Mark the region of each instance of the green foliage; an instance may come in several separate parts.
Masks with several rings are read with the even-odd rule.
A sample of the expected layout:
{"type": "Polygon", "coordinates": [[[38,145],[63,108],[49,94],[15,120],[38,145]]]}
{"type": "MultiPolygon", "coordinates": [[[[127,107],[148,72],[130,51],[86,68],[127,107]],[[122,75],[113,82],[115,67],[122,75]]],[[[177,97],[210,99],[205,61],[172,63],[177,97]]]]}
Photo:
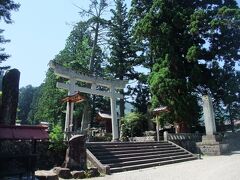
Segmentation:
{"type": "Polygon", "coordinates": [[[17,112],[17,116],[20,121],[21,119],[21,124],[29,124],[32,122],[28,122],[28,115],[31,109],[31,106],[36,88],[35,88],[30,85],[28,85],[28,86],[20,88],[19,93],[19,98],[18,105],[19,111],[17,112]]]}
{"type": "Polygon", "coordinates": [[[110,49],[110,56],[109,61],[108,59],[109,64],[107,67],[108,71],[116,78],[121,80],[126,79],[126,80],[133,79],[135,78],[136,74],[136,73],[133,68],[135,64],[134,57],[136,56],[135,53],[133,45],[131,41],[131,35],[130,33],[131,23],[128,19],[128,17],[126,5],[123,0],[118,0],[114,2],[116,3],[116,9],[111,11],[113,15],[111,19],[110,30],[109,34],[110,36],[109,44],[111,48],[110,49]]]}
{"type": "Polygon", "coordinates": [[[103,53],[100,47],[103,42],[104,44],[106,36],[105,38],[108,22],[103,16],[107,12],[108,4],[107,0],[91,0],[88,11],[80,8],[81,10],[79,13],[80,15],[88,17],[87,23],[88,23],[90,28],[89,29],[91,33],[93,38],[91,39],[92,43],[91,50],[90,60],[88,64],[89,70],[90,73],[95,75],[97,76],[103,73],[100,71],[102,70],[101,65],[103,62],[103,53]],[[99,57],[99,53],[101,54],[99,57]]]}
{"type": "MultiPolygon", "coordinates": [[[[122,80],[130,80],[135,79],[139,80],[136,86],[128,90],[137,99],[133,103],[137,111],[147,113],[151,93],[151,102],[152,108],[162,105],[167,106],[170,112],[160,116],[160,122],[163,124],[167,122],[187,122],[188,126],[196,125],[201,114],[201,109],[199,103],[202,93],[206,90],[211,91],[214,98],[214,104],[221,120],[227,114],[230,119],[239,118],[239,74],[235,67],[240,58],[239,50],[240,28],[240,11],[235,0],[217,1],[190,1],[186,0],[178,1],[154,0],[132,0],[132,6],[130,12],[130,18],[123,0],[115,0],[116,6],[111,12],[113,16],[109,22],[102,17],[109,5],[106,0],[92,0],[88,10],[81,10],[80,14],[88,17],[87,21],[82,21],[76,24],[67,40],[65,48],[54,58],[55,62],[80,72],[96,76],[111,77],[122,80]],[[150,69],[150,76],[135,72],[134,65],[141,65],[150,69]],[[105,41],[108,37],[109,50],[105,51],[105,41]],[[110,56],[107,60],[105,52],[109,52],[110,56]]],[[[57,125],[59,120],[63,120],[65,107],[61,100],[67,93],[56,88],[56,81],[66,82],[66,79],[56,77],[50,69],[46,75],[45,81],[35,94],[39,98],[34,97],[28,117],[35,122],[44,120],[57,125]]],[[[146,122],[140,118],[140,114],[126,115],[123,121],[123,130],[124,136],[141,135],[142,131],[146,126],[141,126],[146,122]]],[[[109,110],[109,100],[101,97],[88,97],[93,101],[88,103],[92,105],[93,115],[96,108],[109,110]]],[[[81,117],[83,109],[82,105],[75,105],[77,118],[81,117]]],[[[90,87],[86,83],[81,83],[84,87],[90,87]]],[[[122,112],[123,100],[120,104],[122,112]]]]}
{"type": "MultiPolygon", "coordinates": [[[[0,3],[0,23],[3,19],[4,22],[8,24],[12,23],[11,14],[10,12],[13,11],[17,11],[20,6],[20,5],[11,0],[1,0],[0,3]]],[[[0,64],[4,61],[10,56],[6,54],[7,53],[4,53],[5,48],[1,47],[0,48],[0,64]]],[[[0,44],[4,44],[8,42],[10,41],[8,40],[6,40],[1,34],[5,31],[2,29],[0,29],[0,44]]],[[[0,70],[8,68],[9,67],[0,67],[0,70]]]]}
{"type": "Polygon", "coordinates": [[[42,84],[38,87],[36,87],[33,95],[32,100],[30,107],[30,110],[28,114],[27,121],[28,122],[32,124],[39,124],[41,119],[37,119],[37,117],[35,117],[36,112],[39,110],[38,105],[40,97],[42,97],[42,92],[43,84],[42,84]]]}
{"type": "MultiPolygon", "coordinates": [[[[110,57],[108,60],[107,71],[110,75],[116,79],[125,80],[131,80],[137,77],[137,74],[134,69],[134,65],[136,65],[135,56],[136,58],[135,51],[135,46],[133,45],[132,38],[130,30],[131,26],[131,23],[128,18],[127,8],[126,5],[123,0],[116,0],[115,3],[115,9],[112,9],[111,11],[113,15],[111,19],[110,27],[109,36],[110,37],[108,42],[110,46],[110,57]]],[[[120,101],[120,116],[123,117],[124,113],[124,101],[122,98],[120,101]]],[[[124,94],[123,90],[119,93],[124,94]]]]}
{"type": "Polygon", "coordinates": [[[7,23],[12,23],[11,15],[10,11],[14,11],[19,10],[17,9],[21,6],[18,4],[14,3],[14,1],[10,0],[1,0],[0,3],[1,8],[0,11],[0,20],[2,20],[7,23]]]}
{"type": "Polygon", "coordinates": [[[136,86],[135,86],[132,88],[130,88],[131,92],[131,95],[136,96],[135,101],[131,102],[131,103],[135,108],[137,112],[144,114],[146,114],[148,110],[150,103],[150,97],[149,86],[146,84],[142,83],[142,81],[139,81],[136,86]]]}
{"type": "MultiPolygon", "coordinates": [[[[162,105],[169,107],[170,113],[167,114],[169,120],[176,122],[184,121],[191,125],[196,123],[200,116],[201,109],[198,102],[202,92],[207,89],[213,90],[212,84],[216,77],[214,68],[212,64],[215,61],[231,62],[234,68],[236,62],[239,62],[239,42],[237,42],[240,37],[240,32],[239,9],[234,0],[228,1],[207,1],[201,2],[182,0],[184,1],[176,1],[154,0],[150,1],[140,0],[132,0],[131,18],[134,20],[135,41],[142,42],[148,47],[146,53],[155,65],[151,66],[151,73],[149,78],[150,90],[152,94],[152,102],[153,108],[162,105]]],[[[227,87],[223,90],[228,93],[227,87]]]]}
{"type": "Polygon", "coordinates": [[[57,124],[63,120],[65,119],[64,116],[63,112],[65,109],[64,103],[62,103],[62,100],[65,95],[65,92],[60,90],[56,88],[57,78],[54,74],[52,70],[47,71],[47,78],[46,76],[45,82],[42,86],[41,92],[41,96],[40,96],[37,104],[37,110],[34,115],[34,121],[46,121],[53,125],[57,124]]]}
{"type": "Polygon", "coordinates": [[[51,143],[49,146],[49,148],[57,152],[60,152],[65,149],[65,146],[63,141],[64,139],[64,134],[60,125],[58,124],[54,126],[50,134],[49,133],[49,138],[51,139],[49,139],[51,143]]]}
{"type": "MultiPolygon", "coordinates": [[[[62,82],[66,83],[68,81],[55,75],[51,69],[49,69],[46,75],[45,81],[38,92],[38,97],[34,103],[30,115],[35,122],[44,121],[50,122],[50,124],[57,124],[61,122],[63,127],[65,118],[65,114],[63,112],[66,108],[66,104],[62,102],[62,99],[67,96],[67,92],[56,87],[57,82],[62,82]]],[[[92,50],[93,42],[91,38],[91,32],[89,29],[90,23],[81,21],[75,25],[67,40],[65,48],[61,51],[56,56],[53,61],[59,64],[72,69],[78,72],[86,74],[90,74],[89,67],[90,59],[92,54],[92,50]]],[[[83,113],[83,109],[84,103],[75,105],[74,121],[77,128],[79,128],[81,122],[81,118],[83,113]]],[[[103,54],[99,46],[97,44],[95,48],[96,50],[95,55],[100,61],[97,66],[93,66],[96,68],[95,74],[98,75],[102,73],[101,63],[103,54]]],[[[103,105],[103,102],[108,102],[108,100],[106,101],[101,97],[97,97],[96,99],[99,103],[99,107],[110,107],[103,105]]],[[[78,84],[84,87],[89,85],[85,83],[80,83],[78,84]]],[[[91,101],[87,104],[93,104],[91,101]]],[[[90,96],[86,95],[87,99],[90,96]]]]}
{"type": "Polygon", "coordinates": [[[81,21],[75,25],[69,36],[66,41],[66,45],[64,49],[56,56],[54,60],[58,63],[64,65],[62,66],[70,67],[75,70],[80,71],[83,73],[89,74],[90,73],[88,67],[89,62],[89,58],[91,54],[91,46],[90,31],[88,30],[89,24],[88,22],[83,22],[81,21]]]}
{"type": "Polygon", "coordinates": [[[133,113],[128,113],[126,116],[121,119],[122,125],[122,136],[123,140],[126,140],[127,137],[142,136],[144,131],[148,130],[147,129],[147,121],[145,117],[141,114],[136,112],[131,112],[133,113]]]}
{"type": "MultiPolygon", "coordinates": [[[[9,59],[9,55],[5,53],[4,54],[5,48],[0,47],[0,62],[1,64],[4,60],[5,62],[8,57],[9,59]]],[[[10,40],[6,40],[1,34],[5,31],[1,29],[0,30],[0,44],[4,44],[8,42],[10,42],[10,40]]],[[[6,69],[4,67],[0,67],[0,71],[2,69],[6,69]]]]}
{"type": "Polygon", "coordinates": [[[233,63],[229,62],[225,62],[225,63],[222,68],[218,62],[214,62],[213,65],[214,75],[214,79],[212,79],[209,83],[211,86],[211,91],[215,100],[214,103],[215,110],[217,122],[222,123],[227,120],[229,120],[232,124],[232,130],[233,128],[233,121],[234,119],[238,119],[240,116],[239,110],[240,108],[240,100],[239,96],[240,82],[240,75],[239,71],[235,71],[235,68],[233,63]]]}

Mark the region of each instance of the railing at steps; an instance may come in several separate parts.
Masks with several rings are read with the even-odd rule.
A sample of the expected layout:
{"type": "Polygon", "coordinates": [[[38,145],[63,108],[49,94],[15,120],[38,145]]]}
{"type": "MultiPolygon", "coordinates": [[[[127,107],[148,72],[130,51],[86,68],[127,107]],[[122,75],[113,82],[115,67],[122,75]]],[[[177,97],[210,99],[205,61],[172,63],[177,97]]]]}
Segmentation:
{"type": "Polygon", "coordinates": [[[164,132],[164,139],[165,141],[169,141],[173,142],[178,145],[184,148],[193,153],[198,153],[198,148],[197,150],[196,142],[201,142],[202,138],[202,134],[198,133],[179,133],[175,134],[166,132],[164,132]]]}
{"type": "Polygon", "coordinates": [[[102,164],[87,148],[86,152],[87,156],[87,160],[89,160],[94,166],[98,168],[99,172],[105,174],[110,174],[110,167],[102,164]]]}

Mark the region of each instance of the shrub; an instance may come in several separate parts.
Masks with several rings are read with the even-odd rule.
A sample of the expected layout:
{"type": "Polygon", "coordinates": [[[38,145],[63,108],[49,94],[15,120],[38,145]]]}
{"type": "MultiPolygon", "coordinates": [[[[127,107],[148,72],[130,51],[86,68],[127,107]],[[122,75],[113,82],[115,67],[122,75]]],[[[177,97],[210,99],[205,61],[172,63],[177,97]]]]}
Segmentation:
{"type": "Polygon", "coordinates": [[[61,151],[66,148],[65,147],[65,146],[63,142],[64,138],[64,136],[61,126],[58,124],[54,126],[51,133],[50,132],[49,137],[51,144],[50,143],[49,148],[55,151],[61,151]]]}
{"type": "Polygon", "coordinates": [[[145,117],[141,114],[136,112],[132,112],[128,114],[123,118],[122,119],[122,126],[121,124],[122,130],[122,139],[125,140],[128,138],[126,137],[142,136],[144,131],[147,130],[147,121],[145,117]]]}

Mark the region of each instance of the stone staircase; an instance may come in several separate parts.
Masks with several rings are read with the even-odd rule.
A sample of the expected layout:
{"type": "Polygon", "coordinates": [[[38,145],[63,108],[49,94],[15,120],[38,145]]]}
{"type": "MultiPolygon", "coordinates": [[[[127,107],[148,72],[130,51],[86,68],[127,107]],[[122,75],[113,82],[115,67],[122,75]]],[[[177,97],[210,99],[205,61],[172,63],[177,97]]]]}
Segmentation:
{"type": "Polygon", "coordinates": [[[175,163],[197,159],[193,154],[171,142],[159,141],[161,142],[108,142],[110,143],[104,142],[87,142],[87,148],[94,157],[104,166],[110,167],[110,173],[113,173],[125,171],[139,169],[156,166],[175,163]]]}

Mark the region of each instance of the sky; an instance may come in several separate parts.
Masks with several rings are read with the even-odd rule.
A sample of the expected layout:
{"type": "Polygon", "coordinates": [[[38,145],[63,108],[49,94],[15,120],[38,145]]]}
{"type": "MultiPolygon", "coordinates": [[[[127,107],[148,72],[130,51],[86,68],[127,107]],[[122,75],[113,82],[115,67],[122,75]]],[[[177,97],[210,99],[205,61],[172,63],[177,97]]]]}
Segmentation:
{"type": "MultiPolygon", "coordinates": [[[[79,10],[76,5],[87,10],[90,0],[21,0],[14,2],[19,2],[21,6],[18,12],[12,12],[12,18],[15,22],[12,24],[6,24],[0,21],[1,29],[5,29],[4,37],[11,40],[11,42],[5,45],[5,52],[12,56],[6,61],[0,65],[9,65],[13,68],[17,68],[21,72],[20,81],[20,87],[27,86],[27,85],[38,86],[44,81],[48,66],[49,61],[51,60],[64,48],[66,40],[72,29],[74,24],[82,20],[82,17],[78,14],[79,10]]],[[[130,0],[125,1],[130,5],[130,0]]],[[[240,0],[237,0],[239,5],[240,4],[240,0]]]]}
{"type": "Polygon", "coordinates": [[[48,62],[51,60],[64,48],[66,40],[72,29],[74,24],[81,20],[79,13],[78,15],[79,9],[74,5],[77,5],[82,8],[88,8],[89,0],[74,1],[72,0],[26,0],[22,1],[15,1],[21,4],[19,11],[12,13],[13,24],[9,24],[7,25],[1,22],[1,28],[5,30],[4,37],[11,40],[11,42],[5,45],[5,52],[12,56],[1,65],[9,65],[13,68],[17,68],[21,72],[20,81],[20,87],[28,85],[39,86],[44,80],[48,67],[48,62]]]}

